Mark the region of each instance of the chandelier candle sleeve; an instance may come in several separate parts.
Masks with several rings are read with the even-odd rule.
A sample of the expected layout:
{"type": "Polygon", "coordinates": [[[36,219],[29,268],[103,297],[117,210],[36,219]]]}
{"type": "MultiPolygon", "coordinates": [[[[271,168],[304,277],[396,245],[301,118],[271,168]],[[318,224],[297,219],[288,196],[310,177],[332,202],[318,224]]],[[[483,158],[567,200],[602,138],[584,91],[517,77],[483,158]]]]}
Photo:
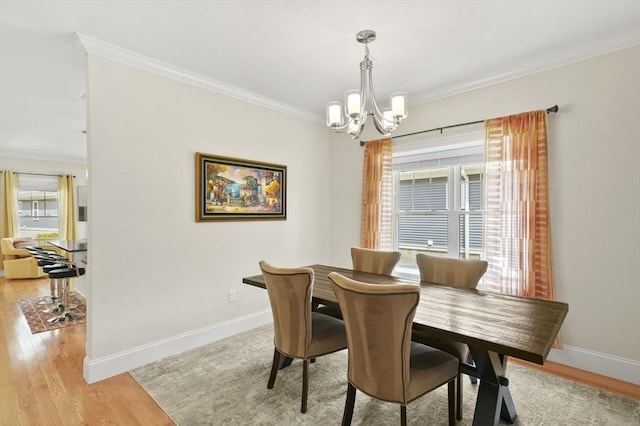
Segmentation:
{"type": "Polygon", "coordinates": [[[383,111],[383,122],[384,128],[393,128],[394,124],[394,122],[393,113],[391,108],[388,108],[383,111]]]}
{"type": "Polygon", "coordinates": [[[372,118],[376,130],[383,135],[389,135],[407,116],[407,94],[403,92],[392,93],[390,101],[391,107],[381,110],[375,98],[372,79],[372,72],[373,62],[369,55],[368,44],[376,39],[376,33],[371,30],[364,30],[357,33],[356,40],[365,45],[365,56],[360,63],[361,79],[361,88],[349,90],[345,93],[344,108],[344,116],[342,103],[334,101],[327,104],[327,126],[339,132],[347,132],[355,139],[361,135],[368,118],[372,118]]]}
{"type": "Polygon", "coordinates": [[[343,124],[342,106],[339,102],[335,101],[327,104],[327,123],[329,127],[342,126],[343,124]]]}
{"type": "Polygon", "coordinates": [[[402,92],[396,92],[391,95],[392,114],[394,118],[402,119],[406,118],[407,114],[406,105],[406,100],[407,94],[402,92]]]}
{"type": "Polygon", "coordinates": [[[361,115],[361,99],[359,90],[350,90],[345,93],[346,115],[354,119],[358,119],[361,115]]]}

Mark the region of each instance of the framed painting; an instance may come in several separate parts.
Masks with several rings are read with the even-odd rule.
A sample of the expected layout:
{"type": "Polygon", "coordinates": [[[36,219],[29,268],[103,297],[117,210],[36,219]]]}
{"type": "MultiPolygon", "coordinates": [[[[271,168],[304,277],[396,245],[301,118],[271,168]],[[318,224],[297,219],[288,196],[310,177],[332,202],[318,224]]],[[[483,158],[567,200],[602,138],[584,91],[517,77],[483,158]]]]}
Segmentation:
{"type": "Polygon", "coordinates": [[[286,166],[281,165],[202,153],[197,152],[196,157],[196,221],[265,220],[286,220],[286,166]]]}

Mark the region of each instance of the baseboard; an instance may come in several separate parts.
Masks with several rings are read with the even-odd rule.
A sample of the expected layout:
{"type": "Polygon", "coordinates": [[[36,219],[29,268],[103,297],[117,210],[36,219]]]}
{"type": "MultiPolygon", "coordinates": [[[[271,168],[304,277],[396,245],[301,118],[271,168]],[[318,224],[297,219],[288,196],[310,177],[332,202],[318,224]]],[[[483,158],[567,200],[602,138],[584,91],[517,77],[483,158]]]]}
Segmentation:
{"type": "Polygon", "coordinates": [[[272,322],[272,315],[270,309],[261,312],[238,318],[186,333],[129,350],[93,360],[85,356],[83,366],[83,377],[88,384],[93,383],[159,360],[174,355],[184,352],[251,329],[272,322]]]}
{"type": "Polygon", "coordinates": [[[640,362],[604,353],[597,352],[565,344],[563,350],[552,349],[547,359],[554,362],[620,380],[638,385],[640,385],[640,362]]]}
{"type": "MultiPolygon", "coordinates": [[[[161,359],[184,352],[251,329],[272,322],[272,317],[270,309],[247,316],[238,318],[186,333],[123,352],[94,360],[84,357],[84,378],[87,383],[93,383],[161,359]]],[[[640,362],[604,353],[597,352],[565,344],[562,350],[552,349],[547,359],[551,361],[605,376],[640,385],[640,362]]]]}

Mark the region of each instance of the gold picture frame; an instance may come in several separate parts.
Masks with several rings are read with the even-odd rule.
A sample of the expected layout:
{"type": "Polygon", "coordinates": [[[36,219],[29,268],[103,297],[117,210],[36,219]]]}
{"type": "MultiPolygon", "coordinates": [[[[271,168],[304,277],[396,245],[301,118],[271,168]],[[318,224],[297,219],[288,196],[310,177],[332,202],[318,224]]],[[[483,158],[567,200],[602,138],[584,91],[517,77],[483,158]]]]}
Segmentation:
{"type": "Polygon", "coordinates": [[[196,152],[196,221],[275,220],[286,220],[286,184],[287,166],[269,163],[196,152]]]}

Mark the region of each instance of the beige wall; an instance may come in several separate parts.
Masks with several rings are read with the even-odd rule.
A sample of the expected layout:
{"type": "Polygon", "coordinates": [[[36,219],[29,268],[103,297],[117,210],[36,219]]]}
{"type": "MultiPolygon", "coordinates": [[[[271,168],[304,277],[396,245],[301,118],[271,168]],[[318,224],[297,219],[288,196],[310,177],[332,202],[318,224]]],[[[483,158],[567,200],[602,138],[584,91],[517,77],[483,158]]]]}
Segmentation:
{"type": "Polygon", "coordinates": [[[242,284],[242,277],[259,273],[258,261],[264,259],[276,265],[289,266],[329,261],[329,206],[330,155],[329,131],[321,125],[312,123],[94,55],[88,54],[89,202],[91,210],[88,279],[90,283],[87,353],[85,375],[88,381],[94,381],[238,331],[237,324],[254,326],[271,318],[265,291],[242,284]],[[202,152],[288,165],[287,221],[195,223],[195,152],[202,152]],[[227,293],[234,289],[238,300],[230,304],[227,293]]]}
{"type": "MultiPolygon", "coordinates": [[[[90,282],[88,335],[85,378],[94,381],[270,320],[265,292],[241,284],[241,277],[258,272],[257,260],[266,259],[275,264],[294,265],[322,262],[350,266],[349,247],[358,244],[361,188],[362,148],[347,136],[333,134],[324,127],[89,54],[88,73],[90,245],[88,278],[90,282]],[[194,223],[194,156],[196,151],[287,164],[289,176],[288,220],[275,222],[194,223]],[[228,290],[237,290],[238,302],[228,303],[228,290]]],[[[553,234],[559,298],[571,306],[563,331],[567,349],[552,353],[552,360],[640,383],[640,286],[634,266],[640,262],[640,184],[635,167],[640,158],[639,91],[640,47],[636,47],[470,92],[413,106],[399,133],[403,133],[558,105],[561,113],[549,117],[553,234]]]]}
{"type": "MultiPolygon", "coordinates": [[[[408,119],[396,133],[400,134],[559,105],[560,113],[549,116],[550,142],[550,192],[555,266],[559,299],[570,304],[569,313],[562,330],[567,347],[565,351],[554,351],[551,358],[586,369],[640,383],[640,279],[636,269],[640,262],[640,135],[640,46],[631,48],[488,87],[410,107],[408,119]]],[[[332,141],[335,199],[339,201],[332,217],[332,262],[346,265],[350,262],[345,247],[359,242],[356,230],[360,219],[354,212],[359,210],[362,149],[347,137],[338,134],[332,141]]]]}

